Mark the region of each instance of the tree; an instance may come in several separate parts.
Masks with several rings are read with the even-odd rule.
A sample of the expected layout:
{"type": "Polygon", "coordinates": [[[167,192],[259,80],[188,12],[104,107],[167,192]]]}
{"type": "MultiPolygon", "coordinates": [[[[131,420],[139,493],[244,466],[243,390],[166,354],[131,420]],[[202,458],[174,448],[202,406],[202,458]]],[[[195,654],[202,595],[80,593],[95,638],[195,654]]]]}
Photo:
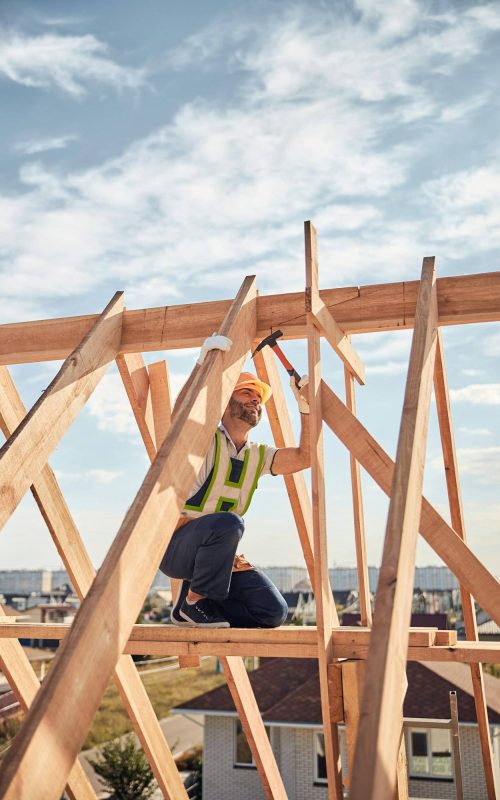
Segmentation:
{"type": "Polygon", "coordinates": [[[135,745],[134,738],[130,735],[121,739],[115,740],[104,745],[101,751],[99,759],[90,761],[96,773],[100,776],[101,782],[108,791],[112,791],[115,800],[145,800],[150,797],[154,790],[154,777],[143,751],[135,745]]]}

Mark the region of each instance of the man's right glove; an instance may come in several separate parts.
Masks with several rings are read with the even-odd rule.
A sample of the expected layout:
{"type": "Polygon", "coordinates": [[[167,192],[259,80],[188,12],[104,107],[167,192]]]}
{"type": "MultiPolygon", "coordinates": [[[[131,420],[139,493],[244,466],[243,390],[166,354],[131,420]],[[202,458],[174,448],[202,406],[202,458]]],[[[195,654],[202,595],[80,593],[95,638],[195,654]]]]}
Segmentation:
{"type": "Polygon", "coordinates": [[[303,375],[300,380],[298,387],[293,376],[290,380],[290,385],[293,393],[298,403],[299,412],[302,414],[310,414],[310,409],[309,404],[305,397],[301,395],[300,389],[304,388],[309,382],[308,375],[303,375]]]}
{"type": "Polygon", "coordinates": [[[196,363],[200,365],[203,363],[207,353],[211,350],[217,349],[224,351],[228,351],[232,345],[232,341],[227,337],[217,334],[215,331],[212,335],[206,338],[202,345],[198,359],[196,363]]]}

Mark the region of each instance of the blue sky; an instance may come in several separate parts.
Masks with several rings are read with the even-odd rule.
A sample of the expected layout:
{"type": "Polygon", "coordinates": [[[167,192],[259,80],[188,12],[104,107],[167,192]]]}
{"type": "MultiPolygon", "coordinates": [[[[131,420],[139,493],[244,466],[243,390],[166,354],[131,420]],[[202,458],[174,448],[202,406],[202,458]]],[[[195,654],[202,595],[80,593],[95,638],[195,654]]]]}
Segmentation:
{"type": "MultiPolygon", "coordinates": [[[[0,13],[1,173],[0,204],[1,322],[98,312],[117,289],[124,289],[128,309],[234,296],[245,274],[256,274],[261,294],[303,289],[303,220],[312,219],[318,228],[321,287],[418,279],[424,255],[435,255],[439,276],[498,270],[500,206],[498,73],[499,69],[500,9],[496,3],[353,0],[349,2],[158,2],[50,2],[21,4],[3,1],[0,13]]],[[[484,324],[443,330],[470,545],[497,575],[500,571],[500,424],[500,324],[484,324]]],[[[94,562],[100,564],[145,473],[147,462],[116,370],[111,369],[51,459],[94,562]]],[[[391,454],[395,452],[410,340],[408,331],[353,337],[367,368],[367,386],[358,390],[358,415],[391,454]]],[[[249,515],[243,551],[260,564],[300,564],[302,558],[280,479],[263,480],[249,515]]],[[[0,537],[1,567],[57,567],[61,562],[30,498],[25,499],[0,537]]],[[[330,565],[355,562],[346,452],[326,433],[330,565]]],[[[380,561],[388,502],[366,477],[364,482],[369,562],[380,561]]],[[[448,516],[434,408],[431,417],[425,488],[427,496],[448,516]]],[[[12,373],[28,406],[35,401],[60,365],[52,363],[13,367],[12,373]]],[[[195,359],[193,353],[167,353],[174,391],[181,386],[195,359]]],[[[343,373],[337,359],[324,348],[325,379],[341,391],[343,373]]],[[[307,367],[305,347],[287,342],[287,351],[301,372],[307,367]]],[[[430,549],[420,545],[418,563],[440,563],[430,549]]],[[[261,422],[260,438],[270,441],[269,424],[261,422]]]]}

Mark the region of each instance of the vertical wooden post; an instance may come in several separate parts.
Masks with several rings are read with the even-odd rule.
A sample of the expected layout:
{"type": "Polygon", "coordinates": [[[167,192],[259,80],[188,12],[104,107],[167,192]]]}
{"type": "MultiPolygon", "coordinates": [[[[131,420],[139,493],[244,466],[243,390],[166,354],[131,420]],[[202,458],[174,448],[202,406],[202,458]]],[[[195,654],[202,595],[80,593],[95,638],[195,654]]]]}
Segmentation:
{"type": "Polygon", "coordinates": [[[356,746],[352,783],[352,800],[385,800],[393,796],[396,786],[397,762],[401,731],[401,711],[406,685],[405,669],[409,630],[417,532],[419,527],[427,432],[436,345],[437,307],[434,266],[434,258],[425,258],[423,266],[408,373],[382,562],[376,597],[376,604],[362,705],[362,722],[356,746]]]}
{"type": "Polygon", "coordinates": [[[343,795],[340,754],[337,725],[331,721],[332,699],[329,692],[328,667],[333,661],[333,649],[332,628],[337,622],[337,616],[330,586],[328,570],[326,514],[324,479],[324,466],[321,391],[320,336],[307,300],[318,290],[318,269],[316,232],[311,222],[305,222],[306,297],[308,340],[311,470],[312,509],[315,577],[314,585],[317,619],[319,672],[329,800],[341,800],[343,795]]]}
{"type": "MultiPolygon", "coordinates": [[[[367,561],[361,477],[359,463],[350,452],[350,464],[355,540],[361,624],[366,627],[371,627],[372,621],[372,615],[367,561]]],[[[346,407],[356,416],[355,384],[352,372],[344,366],[344,372],[346,395],[346,407]]]]}
{"type": "Polygon", "coordinates": [[[464,800],[461,759],[461,754],[459,732],[459,725],[458,712],[457,695],[456,691],[449,691],[450,705],[450,726],[452,742],[453,756],[453,765],[456,796],[456,800],[464,800]]]}
{"type": "MultiPolygon", "coordinates": [[[[466,536],[454,436],[442,338],[439,331],[437,343],[434,384],[449,504],[452,527],[462,540],[466,542],[466,536]]],[[[488,800],[496,800],[497,792],[490,735],[482,663],[470,664],[471,675],[486,783],[488,800]]],[[[466,637],[470,641],[478,641],[477,624],[473,598],[461,582],[460,589],[466,637]]]]}

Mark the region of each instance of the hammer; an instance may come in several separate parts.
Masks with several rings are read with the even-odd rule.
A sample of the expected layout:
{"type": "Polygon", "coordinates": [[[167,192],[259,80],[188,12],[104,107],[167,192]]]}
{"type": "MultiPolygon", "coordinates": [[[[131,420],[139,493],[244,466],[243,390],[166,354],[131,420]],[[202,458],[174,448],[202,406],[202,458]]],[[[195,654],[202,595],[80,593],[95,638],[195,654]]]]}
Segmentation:
{"type": "Polygon", "coordinates": [[[252,359],[255,355],[255,354],[266,346],[269,346],[274,352],[283,365],[290,376],[294,378],[297,387],[299,387],[299,382],[302,378],[299,374],[293,367],[277,343],[277,339],[284,335],[279,329],[262,340],[252,354],[252,359]]]}

